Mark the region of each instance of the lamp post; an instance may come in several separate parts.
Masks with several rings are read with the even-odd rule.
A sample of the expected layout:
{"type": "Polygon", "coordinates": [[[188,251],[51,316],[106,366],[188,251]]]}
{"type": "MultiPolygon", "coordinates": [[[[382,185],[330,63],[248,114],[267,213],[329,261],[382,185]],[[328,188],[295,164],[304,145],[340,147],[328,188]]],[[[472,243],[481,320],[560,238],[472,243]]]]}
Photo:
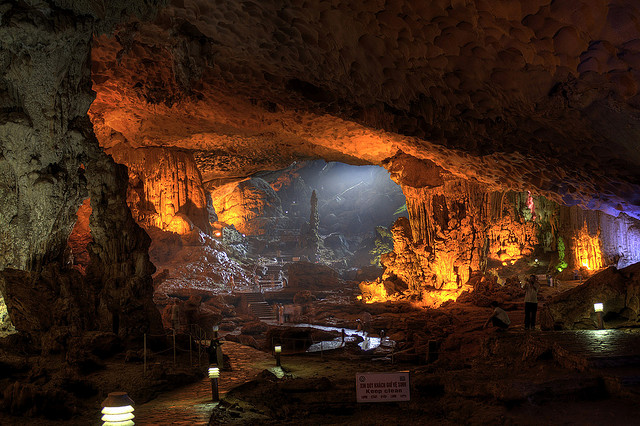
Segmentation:
{"type": "Polygon", "coordinates": [[[219,370],[220,371],[218,367],[210,367],[209,370],[209,378],[211,379],[212,395],[212,401],[214,402],[219,402],[218,379],[220,374],[219,370]]]}
{"type": "Polygon", "coordinates": [[[274,349],[276,360],[276,366],[280,367],[281,365],[281,361],[280,357],[282,348],[280,347],[282,346],[278,345],[274,347],[274,349]]]}
{"type": "Polygon", "coordinates": [[[603,303],[595,303],[594,305],[594,309],[598,316],[598,325],[599,329],[603,329],[604,328],[603,323],[603,303]]]}
{"type": "Polygon", "coordinates": [[[134,426],[133,402],[126,392],[111,392],[102,403],[102,414],[103,426],[134,426]]]}

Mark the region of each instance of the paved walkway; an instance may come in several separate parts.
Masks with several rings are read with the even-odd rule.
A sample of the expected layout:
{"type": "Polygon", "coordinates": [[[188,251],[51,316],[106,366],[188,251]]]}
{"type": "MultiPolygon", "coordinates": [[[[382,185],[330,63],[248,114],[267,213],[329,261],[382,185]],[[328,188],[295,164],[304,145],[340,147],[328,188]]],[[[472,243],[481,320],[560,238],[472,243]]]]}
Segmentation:
{"type": "MultiPolygon", "coordinates": [[[[208,425],[211,413],[215,404],[211,400],[211,383],[208,377],[199,382],[179,388],[164,394],[148,403],[137,406],[135,410],[135,425],[208,425]]],[[[227,372],[222,372],[219,381],[219,390],[221,399],[230,389],[249,381],[268,366],[273,365],[273,357],[269,354],[232,342],[224,342],[223,349],[225,354],[229,356],[233,371],[227,372]]]]}

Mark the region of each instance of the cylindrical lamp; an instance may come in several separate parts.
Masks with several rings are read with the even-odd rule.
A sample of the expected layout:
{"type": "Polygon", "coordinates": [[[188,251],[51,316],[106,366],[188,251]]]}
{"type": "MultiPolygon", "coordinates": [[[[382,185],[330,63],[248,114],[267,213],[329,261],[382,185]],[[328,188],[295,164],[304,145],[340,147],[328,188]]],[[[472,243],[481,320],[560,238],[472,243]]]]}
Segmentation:
{"type": "Polygon", "coordinates": [[[598,318],[598,325],[599,329],[603,329],[604,327],[602,314],[603,316],[603,303],[594,303],[594,309],[597,314],[598,318]]]}
{"type": "Polygon", "coordinates": [[[219,400],[218,379],[220,375],[220,371],[218,367],[210,367],[209,370],[209,377],[211,381],[212,393],[212,401],[214,402],[218,402],[219,400]]]}
{"type": "Polygon", "coordinates": [[[103,426],[134,426],[133,402],[126,392],[112,392],[108,394],[108,396],[102,403],[102,414],[103,426]]]}
{"type": "Polygon", "coordinates": [[[219,367],[210,367],[209,370],[209,378],[213,379],[214,378],[218,379],[220,374],[219,371],[219,367]]]}
{"type": "Polygon", "coordinates": [[[276,366],[281,366],[281,362],[280,357],[282,349],[280,345],[278,345],[274,347],[274,349],[276,360],[276,366]]]}

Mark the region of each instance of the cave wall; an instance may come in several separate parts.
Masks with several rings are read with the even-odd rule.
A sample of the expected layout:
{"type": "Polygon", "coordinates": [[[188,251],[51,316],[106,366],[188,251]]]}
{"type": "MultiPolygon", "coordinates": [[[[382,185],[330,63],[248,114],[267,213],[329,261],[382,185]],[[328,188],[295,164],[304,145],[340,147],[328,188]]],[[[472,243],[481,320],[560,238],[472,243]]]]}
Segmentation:
{"type": "Polygon", "coordinates": [[[399,223],[392,228],[395,243],[394,255],[385,257],[382,262],[387,268],[384,276],[406,276],[406,270],[412,271],[408,287],[429,286],[439,289],[455,289],[466,283],[473,271],[485,271],[488,259],[499,262],[514,261],[532,254],[539,243],[538,237],[541,224],[527,219],[519,212],[523,199],[522,193],[490,191],[482,185],[468,181],[448,178],[442,186],[417,188],[402,187],[406,197],[410,229],[399,223]]]}
{"type": "Polygon", "coordinates": [[[218,217],[218,221],[227,225],[233,225],[239,232],[251,235],[261,235],[270,233],[283,217],[283,213],[280,199],[274,189],[264,179],[253,177],[217,187],[211,191],[212,203],[218,217]]]}
{"type": "Polygon", "coordinates": [[[68,344],[70,336],[97,329],[116,332],[122,337],[134,338],[145,330],[156,328],[159,319],[151,304],[151,276],[153,266],[148,259],[148,239],[133,220],[125,202],[127,175],[100,149],[87,114],[94,96],[90,74],[90,53],[93,34],[108,31],[123,17],[131,14],[148,15],[162,2],[153,1],[73,2],[60,0],[34,3],[14,2],[1,4],[2,25],[0,29],[0,96],[2,103],[0,114],[0,268],[0,287],[10,316],[17,330],[30,336],[34,344],[48,351],[68,344]],[[69,235],[77,219],[76,212],[86,197],[91,197],[92,214],[89,222],[93,239],[89,249],[91,258],[86,277],[67,267],[64,257],[69,235]]]}
{"type": "Polygon", "coordinates": [[[211,234],[210,216],[209,209],[210,205],[202,181],[201,175],[190,152],[163,148],[129,148],[121,144],[107,150],[116,162],[127,165],[129,173],[129,185],[127,202],[137,223],[146,228],[153,227],[182,234],[190,232],[194,225],[207,234],[211,234]]]}
{"type": "Polygon", "coordinates": [[[467,282],[472,272],[494,270],[513,264],[521,259],[531,262],[535,256],[551,252],[548,271],[554,274],[568,268],[569,272],[580,269],[585,275],[613,264],[621,269],[640,260],[639,234],[640,221],[623,214],[615,217],[596,210],[585,210],[575,206],[562,206],[541,196],[530,196],[525,192],[506,192],[492,191],[480,184],[443,175],[416,188],[408,185],[411,181],[411,166],[401,170],[396,166],[391,173],[400,182],[404,182],[403,191],[407,199],[408,219],[398,220],[391,229],[394,236],[394,251],[382,257],[382,262],[386,269],[382,279],[401,280],[411,291],[420,292],[425,286],[443,290],[457,289],[467,282]]]}
{"type": "Polygon", "coordinates": [[[640,221],[623,214],[616,217],[599,211],[585,210],[574,206],[570,207],[563,206],[559,208],[558,231],[559,235],[563,237],[567,245],[566,256],[571,267],[576,268],[587,267],[592,270],[609,265],[616,265],[620,269],[640,261],[640,221]]]}
{"type": "Polygon", "coordinates": [[[640,91],[640,51],[638,18],[640,11],[636,0],[487,0],[418,2],[391,0],[370,2],[280,1],[223,1],[189,0],[172,2],[152,23],[133,22],[119,29],[114,37],[96,37],[93,62],[97,99],[91,111],[100,143],[112,144],[108,137],[117,132],[132,146],[177,146],[201,151],[197,156],[205,181],[231,174],[246,176],[259,170],[280,168],[301,157],[379,164],[400,149],[421,159],[431,160],[453,173],[519,191],[529,189],[552,200],[610,212],[619,205],[631,216],[640,217],[634,201],[639,193],[637,179],[640,91]]]}

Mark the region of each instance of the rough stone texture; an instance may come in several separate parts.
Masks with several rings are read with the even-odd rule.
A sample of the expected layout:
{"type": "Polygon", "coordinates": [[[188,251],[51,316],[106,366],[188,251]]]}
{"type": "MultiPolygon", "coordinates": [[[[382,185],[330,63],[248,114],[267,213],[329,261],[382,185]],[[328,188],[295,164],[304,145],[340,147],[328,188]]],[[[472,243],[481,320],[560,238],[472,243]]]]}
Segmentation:
{"type": "Polygon", "coordinates": [[[87,163],[88,176],[100,176],[100,180],[88,180],[88,186],[93,211],[90,220],[90,224],[94,241],[90,246],[91,261],[87,269],[87,280],[92,283],[99,296],[97,308],[100,329],[111,331],[124,338],[134,339],[146,332],[160,333],[162,329],[160,315],[153,303],[153,285],[151,276],[155,271],[154,265],[150,262],[148,253],[151,240],[145,231],[136,224],[126,203],[127,189],[127,171],[125,166],[115,164],[111,158],[102,153],[98,160],[87,163]]]}
{"type": "Polygon", "coordinates": [[[544,0],[507,2],[498,0],[414,2],[396,0],[356,3],[245,1],[216,3],[215,8],[203,0],[173,1],[152,24],[133,23],[120,28],[114,38],[97,38],[93,55],[94,87],[99,94],[90,111],[103,147],[124,141],[132,146],[171,145],[194,150],[205,179],[280,167],[301,156],[378,164],[400,151],[421,160],[430,160],[446,170],[502,189],[529,190],[554,200],[637,216],[637,183],[638,89],[640,48],[638,22],[640,11],[633,0],[544,0]]]}
{"type": "Polygon", "coordinates": [[[99,147],[87,116],[87,111],[94,95],[91,90],[90,63],[91,38],[95,32],[108,30],[124,16],[135,13],[149,14],[160,2],[69,2],[5,3],[0,8],[3,23],[0,29],[0,96],[3,102],[0,117],[0,237],[0,268],[3,272],[3,290],[12,293],[6,300],[10,316],[30,319],[16,321],[18,330],[32,335],[35,343],[45,345],[57,336],[42,334],[54,326],[69,333],[78,333],[96,327],[134,337],[154,323],[150,291],[152,266],[148,261],[148,239],[132,219],[125,202],[126,176],[99,147]],[[76,220],[76,211],[87,196],[91,197],[92,216],[90,222],[92,234],[91,260],[86,279],[56,266],[63,260],[68,237],[76,220]],[[56,308],[67,309],[68,313],[45,312],[56,308]]]}
{"type": "Polygon", "coordinates": [[[280,200],[271,186],[261,178],[250,178],[239,182],[224,185],[211,192],[212,203],[218,217],[218,221],[233,226],[240,232],[251,235],[260,235],[271,232],[278,221],[282,216],[282,210],[280,200]]]}
{"type": "Polygon", "coordinates": [[[86,194],[84,173],[80,166],[87,159],[86,141],[77,129],[76,119],[85,115],[93,98],[90,93],[91,83],[88,66],[92,21],[88,16],[73,21],[74,15],[67,11],[35,10],[24,6],[5,4],[1,6],[3,24],[0,30],[1,61],[0,70],[0,94],[3,109],[0,118],[0,197],[3,201],[0,207],[0,269],[8,267],[26,270],[36,269],[56,258],[60,258],[75,219],[75,213],[86,194]]]}
{"type": "Polygon", "coordinates": [[[388,269],[383,278],[395,275],[403,278],[410,288],[416,288],[426,284],[437,289],[451,289],[458,288],[469,280],[471,272],[484,269],[488,259],[503,261],[520,258],[531,254],[537,242],[536,234],[542,223],[537,224],[523,217],[517,208],[522,197],[517,194],[489,192],[486,187],[455,179],[446,181],[444,185],[433,188],[404,188],[410,219],[410,230],[406,219],[400,219],[392,229],[394,236],[394,253],[384,257],[383,262],[388,269]]]}
{"type": "MultiPolygon", "coordinates": [[[[156,274],[154,284],[156,295],[169,295],[184,298],[194,294],[201,295],[208,295],[223,288],[230,289],[243,287],[253,283],[253,278],[238,261],[228,254],[229,247],[233,247],[238,251],[242,248],[237,245],[225,246],[219,241],[195,230],[188,234],[180,235],[155,229],[148,231],[153,240],[150,250],[150,258],[160,272],[156,274]]],[[[228,228],[224,228],[223,234],[227,233],[228,228]]]]}
{"type": "Polygon", "coordinates": [[[637,326],[640,309],[640,264],[635,264],[619,270],[613,266],[593,276],[582,285],[556,296],[545,304],[540,316],[542,326],[547,329],[572,329],[579,328],[594,329],[598,327],[597,315],[594,310],[594,303],[603,303],[605,324],[608,328],[616,325],[637,326]]]}
{"type": "Polygon", "coordinates": [[[296,262],[290,264],[288,268],[288,287],[306,289],[327,289],[340,287],[343,284],[335,270],[323,265],[306,262],[296,262]]]}
{"type": "Polygon", "coordinates": [[[13,323],[17,329],[31,337],[36,345],[40,346],[44,352],[57,352],[65,348],[71,335],[78,335],[84,330],[91,329],[96,320],[95,303],[96,295],[91,287],[83,278],[80,273],[74,270],[62,271],[59,265],[50,262],[40,273],[34,273],[12,269],[4,270],[0,278],[0,289],[5,296],[5,300],[13,323]]]}
{"type": "Polygon", "coordinates": [[[125,146],[117,146],[107,150],[116,162],[127,165],[129,172],[129,185],[127,202],[137,223],[146,228],[153,226],[182,234],[190,232],[194,225],[207,234],[211,233],[207,196],[204,190],[200,173],[195,164],[192,153],[188,152],[159,148],[144,148],[132,149],[125,146]]]}
{"type": "Polygon", "coordinates": [[[66,265],[72,265],[83,273],[90,262],[89,245],[93,240],[89,223],[90,217],[92,211],[90,201],[87,197],[76,213],[77,219],[68,240],[68,249],[71,253],[65,259],[66,265]]]}
{"type": "Polygon", "coordinates": [[[587,211],[574,207],[560,207],[558,214],[559,233],[568,243],[572,243],[567,254],[569,262],[573,265],[580,267],[586,264],[592,269],[611,264],[615,264],[620,269],[640,261],[640,226],[637,220],[624,214],[614,217],[598,211],[587,211]],[[589,261],[599,258],[599,265],[588,265],[589,261]]]}

